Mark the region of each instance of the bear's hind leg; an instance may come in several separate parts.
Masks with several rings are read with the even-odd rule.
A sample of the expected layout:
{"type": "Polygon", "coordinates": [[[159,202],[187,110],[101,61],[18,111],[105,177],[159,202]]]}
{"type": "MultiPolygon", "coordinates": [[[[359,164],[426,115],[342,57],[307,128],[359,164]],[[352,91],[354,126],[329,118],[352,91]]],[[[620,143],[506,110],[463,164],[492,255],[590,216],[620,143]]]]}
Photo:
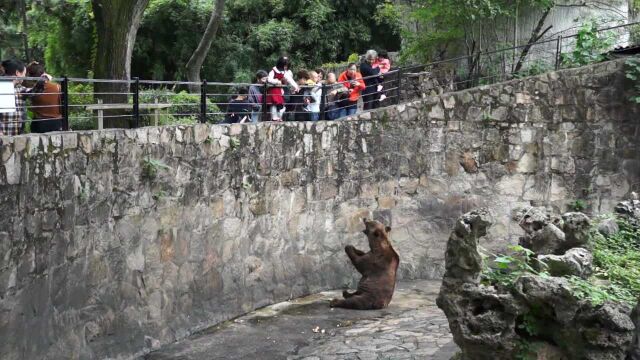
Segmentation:
{"type": "Polygon", "coordinates": [[[344,300],[334,299],[330,301],[330,307],[336,307],[349,309],[364,310],[368,310],[373,309],[372,304],[367,299],[360,295],[354,295],[344,300]]]}
{"type": "Polygon", "coordinates": [[[347,299],[351,297],[356,295],[360,295],[361,293],[358,291],[352,292],[354,293],[349,293],[349,291],[344,289],[342,293],[344,298],[347,299]]]}

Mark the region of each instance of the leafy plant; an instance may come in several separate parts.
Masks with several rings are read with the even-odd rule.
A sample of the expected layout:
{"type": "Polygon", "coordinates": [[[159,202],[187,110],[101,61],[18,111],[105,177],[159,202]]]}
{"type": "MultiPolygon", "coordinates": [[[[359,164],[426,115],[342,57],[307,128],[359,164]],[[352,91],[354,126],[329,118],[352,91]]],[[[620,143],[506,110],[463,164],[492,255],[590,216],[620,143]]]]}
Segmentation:
{"type": "MultiPolygon", "coordinates": [[[[152,90],[145,90],[140,93],[140,104],[153,104],[156,100],[160,103],[171,104],[173,105],[166,110],[167,114],[161,114],[159,118],[159,125],[194,124],[198,123],[200,118],[200,105],[201,99],[200,94],[192,94],[184,90],[176,93],[169,89],[156,89],[152,90]]],[[[223,116],[220,114],[214,114],[221,112],[217,104],[212,101],[209,97],[207,100],[207,122],[216,123],[222,120],[223,116]]]]}
{"type": "Polygon", "coordinates": [[[234,150],[240,147],[240,140],[238,138],[234,137],[233,137],[231,138],[230,139],[230,145],[232,150],[234,150]]]}
{"type": "Polygon", "coordinates": [[[640,58],[636,57],[627,60],[625,64],[626,65],[625,74],[626,78],[632,80],[634,83],[634,94],[630,98],[631,101],[640,104],[640,58]]]}
{"type": "Polygon", "coordinates": [[[596,22],[592,20],[581,27],[577,34],[575,47],[573,51],[567,54],[562,54],[562,61],[565,66],[574,67],[587,65],[593,63],[604,61],[606,58],[604,54],[614,44],[615,34],[610,32],[599,33],[596,22]]]}
{"type": "Polygon", "coordinates": [[[528,274],[547,276],[546,269],[547,265],[539,261],[535,256],[534,252],[519,245],[509,247],[512,253],[511,255],[499,254],[499,255],[483,252],[483,262],[484,268],[482,272],[482,282],[489,285],[501,285],[507,287],[511,287],[517,279],[523,275],[528,274]],[[489,257],[493,258],[491,262],[486,261],[489,257]],[[544,269],[541,271],[536,269],[544,269]]]}
{"type": "Polygon", "coordinates": [[[640,229],[634,227],[625,220],[617,219],[617,221],[620,231],[607,238],[603,236],[594,229],[592,232],[592,238],[594,249],[593,253],[594,257],[594,274],[596,278],[610,282],[607,289],[608,292],[623,300],[626,299],[632,301],[640,296],[640,229]]]}
{"type": "Polygon", "coordinates": [[[554,68],[551,65],[543,60],[535,60],[528,66],[522,70],[514,74],[514,78],[521,78],[539,75],[550,71],[554,68]]]}
{"type": "Polygon", "coordinates": [[[360,57],[359,56],[357,53],[353,53],[349,55],[348,60],[349,63],[355,63],[359,62],[360,57]]]}
{"type": "Polygon", "coordinates": [[[171,169],[170,167],[159,160],[146,157],[142,162],[142,177],[149,180],[153,180],[156,178],[159,171],[164,169],[165,170],[171,169]]]}
{"type": "Polygon", "coordinates": [[[587,205],[586,202],[580,199],[578,199],[568,205],[569,208],[574,211],[579,212],[584,210],[587,209],[587,205]]]}

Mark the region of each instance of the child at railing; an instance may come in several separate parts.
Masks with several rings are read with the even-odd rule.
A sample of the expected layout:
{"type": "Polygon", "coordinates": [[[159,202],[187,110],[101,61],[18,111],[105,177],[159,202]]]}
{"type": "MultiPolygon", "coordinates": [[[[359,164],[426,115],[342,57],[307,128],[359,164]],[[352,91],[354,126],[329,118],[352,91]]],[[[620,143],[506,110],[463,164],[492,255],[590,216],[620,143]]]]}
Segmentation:
{"type": "Polygon", "coordinates": [[[288,57],[281,57],[277,62],[276,66],[270,71],[268,78],[268,83],[275,86],[268,90],[268,94],[267,101],[270,106],[271,104],[271,111],[272,121],[282,121],[282,118],[286,110],[284,94],[285,94],[283,86],[287,84],[294,88],[294,92],[299,92],[299,87],[293,78],[293,73],[289,70],[290,64],[288,57]]]}

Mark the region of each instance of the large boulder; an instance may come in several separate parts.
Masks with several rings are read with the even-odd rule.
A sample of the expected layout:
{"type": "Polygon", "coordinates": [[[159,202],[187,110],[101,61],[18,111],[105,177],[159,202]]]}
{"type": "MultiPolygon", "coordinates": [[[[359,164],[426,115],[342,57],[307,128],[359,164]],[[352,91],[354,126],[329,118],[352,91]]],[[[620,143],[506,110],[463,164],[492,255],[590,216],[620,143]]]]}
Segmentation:
{"type": "Polygon", "coordinates": [[[565,242],[559,251],[567,250],[578,247],[589,247],[591,224],[590,219],[585,214],[578,212],[571,212],[562,215],[563,223],[563,230],[565,234],[565,242]]]}
{"type": "MultiPolygon", "coordinates": [[[[484,267],[477,246],[491,224],[490,216],[486,210],[479,210],[460,216],[447,244],[445,277],[436,303],[446,314],[455,342],[461,349],[460,360],[492,360],[515,359],[524,356],[535,359],[581,359],[596,360],[623,359],[630,352],[630,359],[638,360],[638,336],[631,318],[631,308],[623,304],[611,302],[595,305],[574,293],[568,280],[564,277],[542,276],[532,274],[522,275],[512,283],[487,283],[488,278],[482,281],[481,272],[484,267]]],[[[548,264],[551,274],[574,275],[585,277],[591,272],[592,256],[586,248],[573,248],[568,246],[575,244],[584,244],[588,238],[589,218],[580,213],[570,213],[561,218],[550,215],[544,208],[530,208],[515,214],[514,218],[518,221],[527,234],[525,238],[542,252],[539,259],[548,264]]],[[[637,308],[633,315],[639,323],[637,308]]]]}
{"type": "Polygon", "coordinates": [[[632,345],[628,357],[629,360],[640,360],[640,299],[633,311],[631,316],[636,328],[632,342],[632,345]]]}
{"type": "Polygon", "coordinates": [[[612,236],[616,234],[620,231],[620,229],[616,220],[611,218],[601,221],[598,227],[598,232],[606,238],[610,238],[612,236]]]}
{"type": "Polygon", "coordinates": [[[445,256],[446,265],[445,280],[457,283],[462,282],[468,282],[477,283],[482,267],[482,257],[478,250],[478,242],[480,238],[486,235],[487,230],[493,223],[492,217],[488,210],[484,209],[480,209],[463,215],[458,219],[448,241],[445,256]]]}
{"type": "Polygon", "coordinates": [[[568,250],[577,247],[588,247],[590,236],[590,221],[588,217],[581,213],[567,213],[560,217],[552,215],[546,208],[540,207],[526,207],[516,209],[512,215],[513,218],[525,232],[525,236],[520,238],[520,245],[531,250],[535,253],[540,255],[549,254],[562,255],[568,250]]]}
{"type": "Polygon", "coordinates": [[[640,200],[636,199],[625,201],[619,203],[614,209],[615,213],[628,221],[635,226],[640,226],[640,200]]]}
{"type": "Polygon", "coordinates": [[[593,255],[587,249],[581,248],[574,248],[569,250],[563,255],[542,255],[538,256],[538,260],[539,260],[547,265],[547,271],[553,276],[576,276],[587,279],[592,274],[593,264],[593,255]]]}

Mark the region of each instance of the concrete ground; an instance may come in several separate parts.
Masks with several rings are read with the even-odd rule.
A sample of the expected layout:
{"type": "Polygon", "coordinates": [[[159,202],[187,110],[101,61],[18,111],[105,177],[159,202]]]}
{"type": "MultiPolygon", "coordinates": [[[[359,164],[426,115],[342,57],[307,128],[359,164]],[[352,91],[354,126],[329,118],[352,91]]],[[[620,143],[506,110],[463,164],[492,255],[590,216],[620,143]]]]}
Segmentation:
{"type": "Polygon", "coordinates": [[[445,315],[434,305],[439,288],[439,282],[429,281],[400,282],[388,309],[373,311],[359,311],[329,308],[328,302],[331,298],[341,296],[339,291],[326,292],[267,307],[199,333],[187,339],[165,347],[144,357],[145,360],[272,359],[303,360],[346,359],[363,360],[386,359],[418,359],[449,360],[458,349],[452,339],[445,315]]]}

